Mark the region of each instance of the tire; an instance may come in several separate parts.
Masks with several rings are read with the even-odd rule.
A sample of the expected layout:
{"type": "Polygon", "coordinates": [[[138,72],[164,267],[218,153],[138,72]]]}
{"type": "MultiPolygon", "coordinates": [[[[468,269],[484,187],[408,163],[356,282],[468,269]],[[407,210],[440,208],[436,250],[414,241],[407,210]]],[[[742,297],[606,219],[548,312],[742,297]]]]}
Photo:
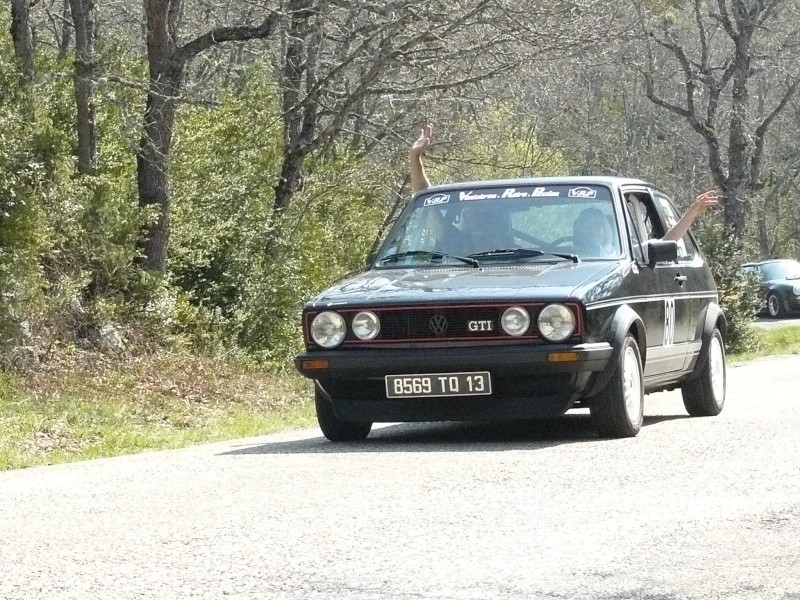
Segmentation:
{"type": "Polygon", "coordinates": [[[726,392],[726,371],[724,345],[720,330],[715,328],[711,338],[708,353],[700,371],[699,376],[683,384],[681,388],[684,404],[689,415],[693,417],[712,416],[718,415],[724,407],[726,392]]]}
{"type": "Polygon", "coordinates": [[[590,412],[593,423],[601,437],[616,438],[635,437],[640,430],[643,420],[644,391],[641,356],[636,340],[630,333],[625,339],[611,378],[605,388],[590,401],[590,412]]]}
{"type": "Polygon", "coordinates": [[[372,426],[371,422],[354,422],[344,421],[338,418],[335,414],[331,400],[318,388],[315,385],[315,410],[319,426],[324,436],[329,440],[333,442],[358,441],[364,440],[369,434],[372,426]]]}
{"type": "Polygon", "coordinates": [[[780,297],[776,292],[770,292],[767,299],[767,310],[770,317],[778,319],[785,317],[786,313],[783,302],[780,297]]]}

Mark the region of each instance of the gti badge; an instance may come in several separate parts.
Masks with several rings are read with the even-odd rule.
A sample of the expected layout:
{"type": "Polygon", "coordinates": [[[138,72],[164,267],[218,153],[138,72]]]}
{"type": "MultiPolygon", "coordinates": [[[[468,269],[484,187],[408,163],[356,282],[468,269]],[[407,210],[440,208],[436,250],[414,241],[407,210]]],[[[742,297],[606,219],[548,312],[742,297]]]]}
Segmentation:
{"type": "Polygon", "coordinates": [[[490,320],[477,320],[473,321],[468,321],[467,325],[470,332],[476,332],[493,331],[493,322],[490,320]]]}

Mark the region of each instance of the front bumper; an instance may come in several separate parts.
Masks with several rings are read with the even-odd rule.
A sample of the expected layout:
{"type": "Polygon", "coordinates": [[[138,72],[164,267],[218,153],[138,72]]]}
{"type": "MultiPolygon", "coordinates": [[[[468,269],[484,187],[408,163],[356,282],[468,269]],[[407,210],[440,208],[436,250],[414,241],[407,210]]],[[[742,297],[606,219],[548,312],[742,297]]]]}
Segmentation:
{"type": "Polygon", "coordinates": [[[608,343],[561,345],[516,345],[351,349],[306,352],[296,357],[295,365],[302,374],[312,379],[332,402],[337,418],[348,421],[393,422],[399,421],[500,420],[553,417],[563,414],[592,385],[597,373],[607,369],[614,350],[608,343]],[[391,374],[428,374],[462,372],[467,371],[489,371],[492,379],[492,394],[485,396],[450,396],[431,398],[390,399],[386,397],[384,377],[391,374]],[[576,360],[569,362],[552,362],[551,354],[573,352],[576,360]],[[327,361],[327,369],[308,368],[312,361],[327,361]]]}

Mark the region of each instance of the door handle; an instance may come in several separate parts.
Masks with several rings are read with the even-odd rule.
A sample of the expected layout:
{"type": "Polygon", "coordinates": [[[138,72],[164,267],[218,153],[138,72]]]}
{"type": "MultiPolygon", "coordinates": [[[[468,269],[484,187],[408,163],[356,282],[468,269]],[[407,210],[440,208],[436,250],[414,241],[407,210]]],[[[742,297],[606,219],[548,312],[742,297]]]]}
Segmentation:
{"type": "Polygon", "coordinates": [[[678,274],[674,277],[674,281],[676,281],[681,287],[687,280],[687,276],[678,274]]]}

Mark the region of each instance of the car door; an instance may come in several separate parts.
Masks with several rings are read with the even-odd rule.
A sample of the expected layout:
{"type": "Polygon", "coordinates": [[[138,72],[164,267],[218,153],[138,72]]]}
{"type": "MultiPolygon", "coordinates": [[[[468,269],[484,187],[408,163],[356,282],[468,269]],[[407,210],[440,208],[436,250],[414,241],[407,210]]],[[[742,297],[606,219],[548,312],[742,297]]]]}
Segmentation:
{"type": "MultiPolygon", "coordinates": [[[[680,315],[676,320],[676,341],[686,345],[686,367],[699,352],[702,344],[702,325],[700,321],[709,303],[717,299],[716,287],[711,276],[710,270],[691,233],[687,233],[678,242],[678,258],[675,264],[675,276],[673,280],[674,293],[681,308],[680,315]]],[[[653,191],[657,207],[662,215],[668,228],[674,226],[680,218],[669,198],[659,191],[653,191]]]]}
{"type": "MultiPolygon", "coordinates": [[[[662,375],[683,369],[687,359],[687,335],[691,308],[682,292],[688,279],[675,263],[658,263],[652,268],[653,280],[653,287],[647,301],[649,305],[645,325],[648,331],[648,350],[645,376],[653,376],[662,375]]],[[[634,220],[642,240],[657,239],[663,236],[665,230],[661,213],[656,203],[652,189],[643,187],[631,187],[623,190],[626,205],[634,220]]]]}

